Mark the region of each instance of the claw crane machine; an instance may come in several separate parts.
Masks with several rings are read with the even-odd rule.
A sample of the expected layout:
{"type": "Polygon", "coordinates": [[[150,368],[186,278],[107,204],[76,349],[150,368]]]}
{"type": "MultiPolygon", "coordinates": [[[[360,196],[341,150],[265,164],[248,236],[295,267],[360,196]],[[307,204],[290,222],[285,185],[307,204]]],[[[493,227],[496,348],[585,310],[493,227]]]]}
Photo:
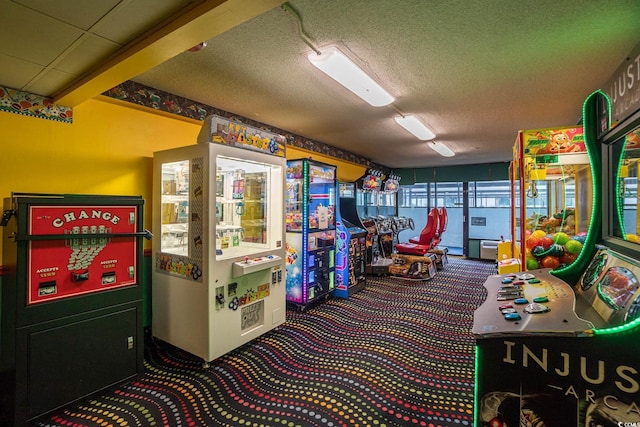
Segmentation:
{"type": "Polygon", "coordinates": [[[205,366],[211,361],[284,323],[286,310],[284,278],[285,246],[284,222],[285,142],[282,136],[214,115],[206,119],[194,145],[154,153],[153,227],[158,237],[153,244],[153,336],[202,358],[205,366]]]}
{"type": "Polygon", "coordinates": [[[286,236],[287,254],[286,265],[287,273],[286,284],[287,302],[302,311],[309,305],[329,296],[335,289],[336,277],[336,166],[308,159],[298,159],[287,161],[286,184],[286,236]]]}
{"type": "Polygon", "coordinates": [[[549,268],[562,278],[575,283],[588,259],[593,255],[596,236],[590,229],[594,224],[593,217],[600,209],[599,199],[594,198],[593,171],[597,156],[585,142],[581,126],[519,131],[514,148],[514,160],[512,164],[512,185],[519,190],[511,192],[514,197],[512,215],[514,254],[520,253],[522,270],[531,270],[539,268],[549,268]]]}
{"type": "MultiPolygon", "coordinates": [[[[595,197],[604,204],[590,219],[597,239],[593,252],[576,282],[569,282],[549,268],[539,268],[520,273],[489,276],[485,283],[488,298],[475,310],[473,330],[476,342],[475,426],[480,427],[510,426],[583,427],[636,426],[640,424],[640,354],[637,349],[640,336],[640,241],[637,237],[639,203],[637,162],[640,157],[640,104],[631,101],[622,105],[634,105],[629,115],[610,128],[611,101],[600,90],[587,97],[583,110],[585,143],[596,148],[601,157],[594,156],[593,180],[597,183],[595,197]]],[[[640,58],[640,49],[630,58],[640,58]]],[[[627,63],[619,73],[626,75],[627,63]]]]}

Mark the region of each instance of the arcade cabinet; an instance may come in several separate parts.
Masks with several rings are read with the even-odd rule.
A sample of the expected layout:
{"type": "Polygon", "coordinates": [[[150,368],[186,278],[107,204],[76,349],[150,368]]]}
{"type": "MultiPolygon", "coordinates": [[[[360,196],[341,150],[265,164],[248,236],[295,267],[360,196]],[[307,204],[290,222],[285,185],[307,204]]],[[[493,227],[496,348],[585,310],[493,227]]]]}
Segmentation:
{"type": "Polygon", "coordinates": [[[153,336],[202,358],[205,366],[211,361],[284,323],[286,310],[284,275],[285,268],[284,192],[286,163],[284,137],[214,115],[206,118],[197,139],[197,144],[154,153],[153,180],[154,187],[153,220],[154,234],[152,275],[153,305],[153,336]]]}
{"type": "Polygon", "coordinates": [[[382,188],[382,179],[383,173],[380,171],[369,169],[363,176],[356,181],[358,192],[357,197],[365,199],[365,215],[362,219],[362,223],[367,231],[367,259],[366,270],[368,274],[381,275],[388,274],[391,263],[392,262],[390,258],[393,251],[392,221],[390,217],[379,215],[379,204],[380,192],[382,188]]]}
{"type": "Polygon", "coordinates": [[[287,161],[286,181],[286,299],[289,304],[302,310],[311,304],[327,298],[334,290],[336,282],[336,167],[309,159],[300,159],[287,161]]]}
{"type": "MultiPolygon", "coordinates": [[[[635,148],[640,141],[640,108],[621,119],[615,127],[610,127],[610,99],[598,90],[588,97],[584,106],[584,141],[589,146],[593,145],[602,156],[592,160],[594,188],[603,190],[603,197],[597,189],[594,198],[602,199],[603,207],[590,217],[593,224],[590,229],[599,239],[576,282],[563,279],[552,269],[531,269],[527,272],[489,276],[485,283],[487,298],[475,312],[473,330],[477,342],[476,355],[475,426],[534,425],[570,427],[635,425],[640,418],[640,380],[639,375],[640,353],[636,352],[640,334],[640,242],[636,239],[639,202],[636,163],[639,156],[635,148]]],[[[586,244],[575,264],[581,259],[588,249],[586,244]]]]}
{"type": "Polygon", "coordinates": [[[144,373],[143,358],[143,294],[141,274],[143,248],[142,237],[150,238],[151,234],[143,229],[143,201],[141,197],[55,194],[14,193],[4,202],[3,227],[3,260],[0,365],[0,425],[22,426],[50,412],[107,388],[136,378],[144,373]]]}
{"type": "Polygon", "coordinates": [[[584,265],[593,254],[593,248],[597,236],[590,230],[594,224],[593,217],[600,209],[600,201],[594,197],[593,162],[600,156],[596,149],[585,142],[582,127],[566,127],[519,131],[514,147],[514,159],[512,165],[512,178],[518,190],[512,192],[512,216],[513,244],[519,246],[511,252],[521,252],[520,263],[524,269],[550,268],[556,274],[575,283],[584,265]],[[574,264],[584,247],[588,248],[579,263],[574,264]]]}
{"type": "Polygon", "coordinates": [[[523,273],[490,276],[484,284],[488,294],[487,299],[475,312],[473,330],[477,341],[476,356],[476,425],[491,427],[498,425],[537,425],[565,427],[576,426],[614,426],[618,423],[637,421],[640,355],[631,349],[640,337],[640,261],[601,246],[575,288],[550,273],[550,269],[538,269],[523,273]]]}
{"type": "Polygon", "coordinates": [[[347,298],[351,295],[365,288],[366,284],[366,243],[367,233],[359,218],[356,205],[356,188],[355,183],[338,182],[338,189],[339,195],[336,212],[336,278],[336,285],[333,295],[340,298],[347,298]]]}

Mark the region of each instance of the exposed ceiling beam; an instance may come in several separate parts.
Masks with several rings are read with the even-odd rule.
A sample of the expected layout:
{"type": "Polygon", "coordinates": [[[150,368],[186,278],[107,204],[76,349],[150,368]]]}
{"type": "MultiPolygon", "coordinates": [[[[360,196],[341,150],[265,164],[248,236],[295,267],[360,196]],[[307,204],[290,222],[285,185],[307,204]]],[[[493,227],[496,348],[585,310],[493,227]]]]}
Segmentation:
{"type": "Polygon", "coordinates": [[[125,46],[91,72],[79,78],[54,96],[54,101],[61,105],[74,107],[89,99],[99,95],[105,91],[150,69],[196,45],[212,38],[285,2],[280,0],[205,0],[170,22],[154,28],[125,46]]]}

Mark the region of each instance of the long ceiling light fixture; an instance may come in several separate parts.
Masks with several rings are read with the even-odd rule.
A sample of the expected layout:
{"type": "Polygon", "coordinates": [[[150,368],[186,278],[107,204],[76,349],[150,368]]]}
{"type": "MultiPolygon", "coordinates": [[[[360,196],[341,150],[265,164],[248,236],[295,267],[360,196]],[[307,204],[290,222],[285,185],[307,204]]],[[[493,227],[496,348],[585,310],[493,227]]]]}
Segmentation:
{"type": "Polygon", "coordinates": [[[374,107],[386,106],[392,103],[395,99],[390,94],[379,85],[336,47],[330,47],[323,50],[309,54],[308,59],[313,65],[325,73],[352,92],[374,107]]]}
{"type": "Polygon", "coordinates": [[[412,134],[416,137],[421,140],[431,140],[435,138],[435,134],[422,123],[416,116],[410,115],[401,115],[395,117],[395,121],[401,126],[412,134]]]}
{"type": "Polygon", "coordinates": [[[442,143],[434,141],[429,141],[428,144],[431,148],[439,154],[444,157],[452,157],[456,154],[449,147],[442,143]]]}

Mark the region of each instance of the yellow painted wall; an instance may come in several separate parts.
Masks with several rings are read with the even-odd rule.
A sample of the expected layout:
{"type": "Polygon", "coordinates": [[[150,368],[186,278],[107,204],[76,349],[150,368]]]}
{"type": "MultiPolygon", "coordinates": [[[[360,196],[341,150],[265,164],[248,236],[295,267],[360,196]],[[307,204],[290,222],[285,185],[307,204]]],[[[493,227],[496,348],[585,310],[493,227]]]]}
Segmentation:
{"type": "MultiPolygon", "coordinates": [[[[10,113],[0,112],[0,198],[4,199],[14,192],[126,195],[141,195],[145,200],[145,228],[151,229],[152,158],[155,151],[196,143],[196,138],[200,128],[200,122],[135,107],[131,104],[117,102],[105,97],[99,97],[75,107],[73,123],[68,124],[10,113]]],[[[364,174],[365,167],[303,150],[287,147],[287,158],[312,157],[316,160],[338,165],[338,178],[343,181],[352,181],[364,174]]],[[[145,242],[146,247],[150,249],[150,242],[145,242]]]]}
{"type": "Polygon", "coordinates": [[[151,228],[150,200],[152,185],[152,156],[155,151],[195,142],[200,126],[182,120],[154,114],[97,99],[88,101],[75,108],[73,123],[69,124],[4,112],[0,112],[0,145],[1,149],[0,162],[0,198],[9,197],[12,192],[61,193],[119,195],[142,195],[145,200],[145,228],[151,228]]]}

